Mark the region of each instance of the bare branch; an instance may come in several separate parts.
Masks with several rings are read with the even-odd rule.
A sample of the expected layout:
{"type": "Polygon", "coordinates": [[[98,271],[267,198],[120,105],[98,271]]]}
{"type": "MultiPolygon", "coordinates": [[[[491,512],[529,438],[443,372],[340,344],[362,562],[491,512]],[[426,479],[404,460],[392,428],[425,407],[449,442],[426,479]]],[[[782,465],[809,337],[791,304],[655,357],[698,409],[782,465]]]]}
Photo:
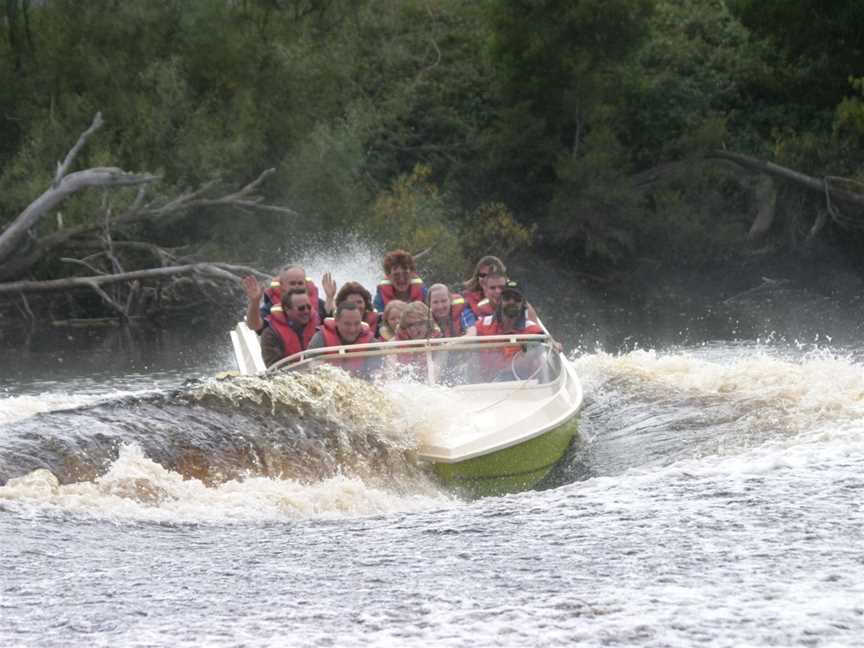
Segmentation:
{"type": "Polygon", "coordinates": [[[42,281],[23,281],[0,283],[0,294],[14,292],[47,292],[87,287],[92,288],[93,284],[100,285],[132,280],[157,279],[173,276],[189,274],[200,274],[231,282],[238,282],[241,277],[209,263],[197,263],[181,266],[171,266],[141,270],[109,275],[101,275],[85,277],[73,277],[61,279],[42,281]]]}
{"type": "Polygon", "coordinates": [[[18,250],[21,242],[43,216],[70,195],[88,187],[99,186],[106,187],[139,185],[154,181],[158,177],[147,174],[132,174],[115,167],[101,167],[88,169],[67,175],[55,186],[49,189],[27,207],[0,235],[0,264],[2,264],[18,250]]]}
{"type": "Polygon", "coordinates": [[[272,273],[266,273],[248,266],[223,263],[212,263],[212,265],[225,270],[242,274],[251,274],[261,279],[268,280],[272,279],[273,275],[272,273]]]}
{"type": "Polygon", "coordinates": [[[59,260],[62,262],[75,264],[83,266],[96,273],[101,275],[105,275],[106,273],[92,265],[85,260],[81,260],[72,258],[65,257],[61,257],[59,260]]]}
{"type": "MultiPolygon", "coordinates": [[[[741,154],[722,150],[714,150],[706,157],[728,160],[749,169],[794,182],[813,191],[821,193],[827,189],[824,180],[807,175],[786,167],[741,154]]],[[[829,186],[828,190],[833,197],[860,206],[864,206],[864,193],[858,193],[836,188],[829,186]]]]}
{"type": "Polygon", "coordinates": [[[102,117],[101,112],[97,112],[89,128],[81,135],[76,143],[73,147],[67,154],[62,164],[58,162],[55,178],[52,187],[56,188],[68,171],[69,168],[74,159],[86,143],[89,138],[104,124],[102,117]]]}
{"type": "Polygon", "coordinates": [[[218,184],[218,180],[209,181],[197,189],[180,195],[164,205],[152,208],[129,210],[115,221],[115,225],[121,226],[152,219],[158,219],[195,208],[214,206],[229,206],[241,209],[245,208],[278,213],[298,217],[300,213],[285,207],[261,203],[262,198],[253,192],[269,177],[276,171],[273,167],[261,173],[257,178],[236,192],[215,198],[208,198],[204,195],[218,184]]]}
{"type": "Polygon", "coordinates": [[[115,301],[94,281],[89,281],[85,284],[93,289],[107,303],[121,314],[125,319],[126,313],[123,307],[115,301]]]}

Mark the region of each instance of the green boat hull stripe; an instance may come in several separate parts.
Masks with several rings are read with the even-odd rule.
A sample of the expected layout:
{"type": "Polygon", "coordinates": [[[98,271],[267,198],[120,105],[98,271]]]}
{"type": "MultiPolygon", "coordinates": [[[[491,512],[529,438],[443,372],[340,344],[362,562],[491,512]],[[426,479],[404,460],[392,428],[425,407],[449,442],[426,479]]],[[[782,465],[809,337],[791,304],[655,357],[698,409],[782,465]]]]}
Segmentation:
{"type": "Polygon", "coordinates": [[[550,463],[523,471],[491,475],[471,476],[466,476],[455,474],[450,477],[453,481],[475,481],[515,478],[521,477],[535,473],[539,471],[551,469],[558,461],[557,459],[550,463]]]}
{"type": "Polygon", "coordinates": [[[519,444],[495,452],[456,463],[436,463],[432,468],[442,482],[472,496],[497,495],[519,491],[534,487],[564,455],[578,430],[578,417],[574,417],[560,426],[519,444]]]}

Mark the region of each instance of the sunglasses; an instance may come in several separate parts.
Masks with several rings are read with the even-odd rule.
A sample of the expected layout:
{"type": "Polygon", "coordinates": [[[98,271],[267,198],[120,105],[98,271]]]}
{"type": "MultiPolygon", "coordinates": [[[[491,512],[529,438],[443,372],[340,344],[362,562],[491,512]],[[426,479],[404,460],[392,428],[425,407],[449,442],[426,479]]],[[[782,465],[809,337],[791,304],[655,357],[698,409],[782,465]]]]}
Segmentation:
{"type": "Polygon", "coordinates": [[[309,310],[310,312],[312,308],[310,304],[305,304],[303,305],[295,306],[293,309],[297,311],[304,311],[309,310]]]}
{"type": "Polygon", "coordinates": [[[506,293],[501,296],[502,301],[516,302],[520,303],[524,300],[519,296],[512,293],[506,293]]]}

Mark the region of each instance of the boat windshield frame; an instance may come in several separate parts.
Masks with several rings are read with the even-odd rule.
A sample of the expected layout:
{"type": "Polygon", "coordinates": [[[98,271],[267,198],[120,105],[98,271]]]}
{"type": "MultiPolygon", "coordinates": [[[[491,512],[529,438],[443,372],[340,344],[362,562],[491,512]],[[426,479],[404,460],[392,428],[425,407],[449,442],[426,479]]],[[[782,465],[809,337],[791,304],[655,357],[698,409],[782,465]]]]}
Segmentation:
{"type": "Polygon", "coordinates": [[[488,336],[465,336],[454,338],[426,338],[414,340],[386,341],[377,341],[365,344],[324,347],[302,351],[282,359],[268,368],[267,373],[287,370],[292,371],[306,367],[318,360],[333,360],[333,356],[355,359],[374,357],[382,357],[405,354],[434,353],[450,351],[488,350],[508,347],[514,344],[533,343],[551,345],[552,339],[548,334],[507,334],[488,336]]]}

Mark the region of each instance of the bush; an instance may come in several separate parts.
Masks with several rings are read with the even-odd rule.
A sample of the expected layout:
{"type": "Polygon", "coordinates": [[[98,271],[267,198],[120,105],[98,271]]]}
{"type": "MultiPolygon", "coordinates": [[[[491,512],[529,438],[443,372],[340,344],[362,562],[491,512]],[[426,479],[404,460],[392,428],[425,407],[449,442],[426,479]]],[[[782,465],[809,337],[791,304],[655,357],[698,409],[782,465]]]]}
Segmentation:
{"type": "Polygon", "coordinates": [[[372,205],[369,216],[364,223],[364,233],[386,249],[402,248],[414,254],[430,249],[418,264],[422,269],[421,273],[427,281],[452,281],[453,272],[462,272],[466,266],[455,227],[450,221],[448,214],[453,213],[445,197],[431,178],[431,169],[427,166],[417,164],[410,174],[399,176],[386,191],[380,193],[372,205]]]}

